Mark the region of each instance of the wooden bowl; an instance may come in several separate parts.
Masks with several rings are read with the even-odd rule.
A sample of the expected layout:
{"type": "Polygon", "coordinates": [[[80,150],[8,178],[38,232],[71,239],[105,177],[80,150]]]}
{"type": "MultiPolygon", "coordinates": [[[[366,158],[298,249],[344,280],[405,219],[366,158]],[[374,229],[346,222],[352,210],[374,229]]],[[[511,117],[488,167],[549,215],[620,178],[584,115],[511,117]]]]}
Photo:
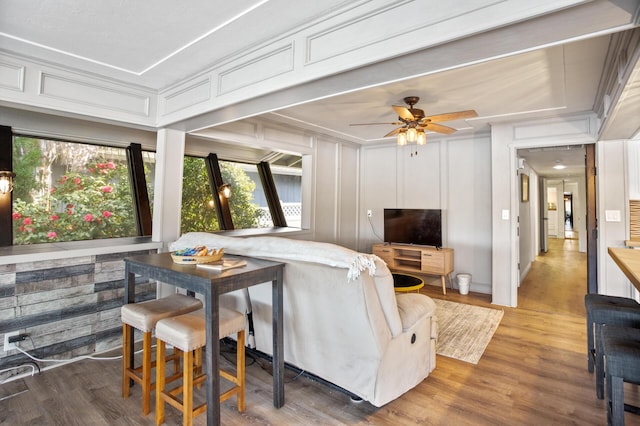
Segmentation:
{"type": "Polygon", "coordinates": [[[224,249],[217,249],[217,252],[214,248],[212,255],[200,256],[182,256],[176,255],[172,251],[171,256],[174,262],[178,264],[198,264],[209,263],[221,260],[224,254],[224,249]]]}

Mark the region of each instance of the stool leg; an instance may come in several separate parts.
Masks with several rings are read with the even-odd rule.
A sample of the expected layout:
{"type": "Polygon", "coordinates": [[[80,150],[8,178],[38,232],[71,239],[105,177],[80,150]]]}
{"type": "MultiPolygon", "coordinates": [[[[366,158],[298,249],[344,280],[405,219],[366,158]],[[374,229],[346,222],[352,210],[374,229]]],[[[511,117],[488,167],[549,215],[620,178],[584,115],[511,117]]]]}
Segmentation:
{"type": "MultiPolygon", "coordinates": [[[[202,373],[203,360],[202,353],[202,347],[195,349],[194,360],[194,375],[199,377],[202,373]]],[[[200,382],[196,385],[198,389],[200,389],[202,385],[200,382]]]]}
{"type": "Polygon", "coordinates": [[[184,351],[183,374],[183,426],[191,426],[193,421],[193,361],[194,363],[193,355],[193,351],[184,351]]]}
{"type": "Polygon", "coordinates": [[[156,425],[160,425],[164,423],[165,403],[161,395],[164,391],[165,387],[165,375],[166,363],[165,359],[166,353],[166,345],[164,341],[157,339],[156,384],[156,397],[155,395],[156,404],[155,419],[156,425]]]}
{"type": "Polygon", "coordinates": [[[237,404],[239,412],[244,412],[245,408],[245,331],[244,329],[237,332],[237,364],[236,368],[238,378],[238,382],[239,390],[237,396],[237,404]]]}
{"type": "Polygon", "coordinates": [[[611,424],[615,426],[624,425],[624,407],[623,384],[623,378],[614,376],[610,378],[611,382],[611,397],[610,395],[611,403],[611,424]]]}
{"type": "Polygon", "coordinates": [[[587,310],[586,324],[587,330],[587,339],[588,371],[592,374],[594,371],[594,357],[595,353],[594,334],[594,325],[589,310],[587,310]]]}
{"type": "Polygon", "coordinates": [[[173,361],[173,373],[177,373],[181,371],[180,362],[182,355],[180,350],[174,347],[173,352],[173,356],[174,354],[173,361]]]}
{"type": "Polygon", "coordinates": [[[131,363],[130,354],[130,336],[132,331],[129,325],[123,323],[122,334],[123,338],[122,349],[122,397],[126,399],[130,394],[130,386],[131,384],[127,374],[127,370],[132,367],[131,363]]]}
{"type": "Polygon", "coordinates": [[[144,332],[143,337],[143,350],[142,373],[142,409],[143,415],[147,415],[150,411],[151,382],[152,337],[152,333],[150,332],[144,332]]]}
{"type": "Polygon", "coordinates": [[[596,360],[595,364],[596,380],[596,394],[598,399],[604,399],[604,380],[605,376],[604,363],[604,358],[603,356],[604,348],[602,340],[602,332],[603,324],[595,324],[595,342],[596,360]]]}

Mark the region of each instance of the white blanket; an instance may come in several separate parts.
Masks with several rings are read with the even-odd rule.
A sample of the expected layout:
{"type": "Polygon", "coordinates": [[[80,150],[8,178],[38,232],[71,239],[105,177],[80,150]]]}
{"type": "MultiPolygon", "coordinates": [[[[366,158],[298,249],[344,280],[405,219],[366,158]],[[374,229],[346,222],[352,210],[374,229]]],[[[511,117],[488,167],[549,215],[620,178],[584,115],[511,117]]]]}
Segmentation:
{"type": "Polygon", "coordinates": [[[349,281],[357,279],[362,271],[368,270],[369,275],[374,275],[376,270],[375,261],[376,255],[360,253],[347,248],[328,243],[290,239],[279,237],[253,237],[247,238],[223,236],[214,233],[193,232],[182,235],[177,241],[170,244],[169,250],[173,251],[203,245],[209,248],[223,248],[225,253],[252,257],[285,259],[312,262],[348,269],[347,277],[349,281]]]}

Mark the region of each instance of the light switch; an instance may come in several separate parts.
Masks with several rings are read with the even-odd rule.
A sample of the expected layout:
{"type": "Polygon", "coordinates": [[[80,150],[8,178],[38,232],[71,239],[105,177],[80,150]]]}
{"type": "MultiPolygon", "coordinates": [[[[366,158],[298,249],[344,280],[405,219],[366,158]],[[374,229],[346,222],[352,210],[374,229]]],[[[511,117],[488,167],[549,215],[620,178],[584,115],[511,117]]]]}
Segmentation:
{"type": "Polygon", "coordinates": [[[620,212],[619,210],[606,210],[605,213],[605,218],[606,222],[619,222],[621,221],[621,217],[620,212]]]}
{"type": "Polygon", "coordinates": [[[502,212],[502,219],[505,220],[509,220],[510,214],[508,213],[510,213],[508,209],[503,209],[502,212]]]}

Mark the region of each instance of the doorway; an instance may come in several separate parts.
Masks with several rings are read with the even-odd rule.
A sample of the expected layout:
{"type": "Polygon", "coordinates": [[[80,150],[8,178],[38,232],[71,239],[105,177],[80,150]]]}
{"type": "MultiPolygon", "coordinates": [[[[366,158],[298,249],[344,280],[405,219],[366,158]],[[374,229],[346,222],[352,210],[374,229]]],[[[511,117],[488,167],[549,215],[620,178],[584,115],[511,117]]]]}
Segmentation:
{"type": "Polygon", "coordinates": [[[577,239],[577,234],[574,229],[573,204],[573,194],[570,192],[564,192],[564,239],[577,239]]]}
{"type": "MultiPolygon", "coordinates": [[[[524,160],[524,168],[521,172],[536,176],[540,189],[537,200],[532,199],[533,206],[523,208],[539,212],[536,216],[530,215],[532,222],[529,226],[535,230],[533,238],[540,250],[532,250],[528,252],[521,247],[534,245],[533,241],[520,241],[520,258],[522,274],[518,291],[518,307],[523,299],[528,306],[546,306],[545,310],[551,309],[560,300],[565,300],[562,295],[554,292],[563,291],[558,283],[554,288],[541,288],[545,283],[530,284],[536,281],[537,267],[543,266],[554,275],[565,276],[576,274],[576,280],[568,277],[566,281],[577,283],[580,300],[588,290],[586,283],[587,269],[587,215],[589,203],[593,203],[595,210],[595,200],[588,199],[585,160],[587,145],[577,145],[572,147],[562,146],[517,149],[518,160],[524,160]],[[521,292],[524,298],[519,297],[521,292]]],[[[559,309],[568,313],[575,310],[575,290],[572,286],[562,293],[566,296],[571,295],[572,302],[558,304],[566,307],[559,309]],[[570,304],[573,308],[566,308],[570,304]]],[[[522,213],[523,206],[521,203],[519,220],[527,220],[527,215],[522,213]]],[[[543,282],[553,282],[549,278],[543,282]]],[[[520,230],[524,226],[519,224],[520,230]]]]}

